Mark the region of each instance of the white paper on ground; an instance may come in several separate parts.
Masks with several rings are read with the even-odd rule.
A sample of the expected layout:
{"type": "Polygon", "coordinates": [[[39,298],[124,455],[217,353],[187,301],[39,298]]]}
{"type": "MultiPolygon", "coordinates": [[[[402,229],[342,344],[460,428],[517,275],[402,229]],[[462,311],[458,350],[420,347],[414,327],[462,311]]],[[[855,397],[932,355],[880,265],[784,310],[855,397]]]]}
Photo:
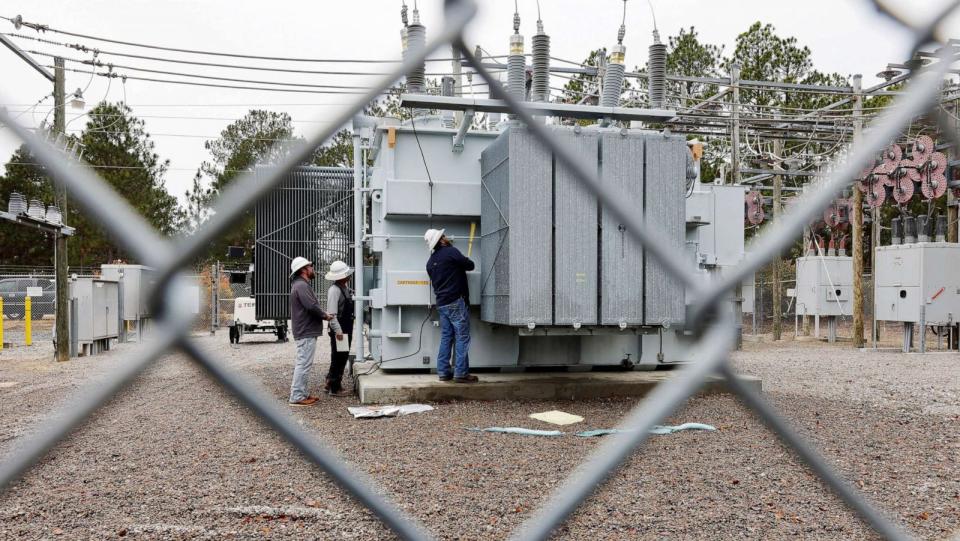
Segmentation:
{"type": "Polygon", "coordinates": [[[579,416],[556,410],[532,414],[529,416],[530,418],[557,425],[567,425],[581,422],[585,419],[579,416]]]}
{"type": "Polygon", "coordinates": [[[347,407],[348,411],[357,419],[364,418],[393,417],[429,411],[435,409],[431,406],[423,404],[408,404],[399,406],[394,405],[376,406],[369,406],[347,407]]]}
{"type": "Polygon", "coordinates": [[[345,352],[349,353],[350,349],[349,342],[346,335],[343,335],[342,338],[335,339],[336,347],[336,352],[340,353],[345,352]]]}

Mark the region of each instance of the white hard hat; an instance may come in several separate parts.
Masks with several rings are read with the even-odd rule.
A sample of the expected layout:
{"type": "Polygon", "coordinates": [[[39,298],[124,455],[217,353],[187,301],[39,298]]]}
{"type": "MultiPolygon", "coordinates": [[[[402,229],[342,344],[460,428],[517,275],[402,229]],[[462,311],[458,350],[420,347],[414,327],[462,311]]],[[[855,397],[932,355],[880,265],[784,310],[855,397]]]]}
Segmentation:
{"type": "Polygon", "coordinates": [[[304,267],[312,264],[312,262],[303,257],[299,256],[292,261],[290,266],[291,270],[290,278],[292,278],[298,271],[304,267]]]}
{"type": "Polygon", "coordinates": [[[345,262],[337,260],[332,263],[329,270],[325,275],[325,279],[329,281],[336,281],[348,277],[354,272],[345,262]]]}
{"type": "Polygon", "coordinates": [[[430,250],[433,251],[436,245],[444,234],[445,229],[428,229],[424,235],[424,239],[426,242],[430,250]]]}

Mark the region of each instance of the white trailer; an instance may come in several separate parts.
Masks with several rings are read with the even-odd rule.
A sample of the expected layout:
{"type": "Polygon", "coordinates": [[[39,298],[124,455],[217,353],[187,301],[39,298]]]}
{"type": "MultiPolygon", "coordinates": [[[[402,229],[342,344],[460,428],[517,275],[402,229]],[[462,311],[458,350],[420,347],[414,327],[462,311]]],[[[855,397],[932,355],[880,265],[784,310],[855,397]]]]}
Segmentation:
{"type": "Polygon", "coordinates": [[[234,319],[228,324],[230,343],[239,343],[243,335],[252,333],[273,334],[277,336],[278,341],[287,341],[287,322],[275,320],[256,320],[256,303],[253,297],[239,297],[234,300],[234,319]]]}

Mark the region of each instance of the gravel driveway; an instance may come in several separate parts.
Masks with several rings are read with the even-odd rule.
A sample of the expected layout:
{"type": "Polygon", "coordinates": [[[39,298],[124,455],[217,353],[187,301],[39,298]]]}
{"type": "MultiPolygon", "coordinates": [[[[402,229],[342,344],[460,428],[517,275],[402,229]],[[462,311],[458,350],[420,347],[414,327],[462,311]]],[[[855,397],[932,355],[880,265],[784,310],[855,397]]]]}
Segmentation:
{"type": "MultiPolygon", "coordinates": [[[[390,536],[371,513],[361,508],[179,354],[163,359],[0,497],[0,539],[378,539],[390,536]]],[[[739,370],[763,377],[765,394],[852,483],[922,538],[948,538],[960,529],[960,355],[904,355],[891,352],[855,352],[847,346],[805,342],[748,345],[734,357],[739,370]]],[[[575,430],[612,427],[633,404],[629,401],[438,403],[435,411],[393,419],[355,421],[345,410],[354,400],[325,398],[318,407],[290,410],[294,418],[379,483],[386,495],[442,539],[503,539],[530,514],[598,443],[574,437],[550,438],[468,432],[465,427],[501,426],[552,427],[526,417],[531,413],[557,408],[586,418],[575,430]]],[[[558,533],[557,538],[595,541],[599,539],[871,538],[875,535],[845,508],[736,399],[725,395],[694,398],[667,422],[703,422],[721,430],[654,436],[558,533]]],[[[120,364],[136,345],[131,343],[100,356],[58,364],[39,359],[0,357],[0,455],[8,456],[33,425],[51,415],[75,391],[120,364]]],[[[294,345],[251,341],[233,349],[223,334],[197,339],[235,368],[258,381],[281,402],[288,393],[294,345]]],[[[318,383],[326,369],[325,346],[313,375],[318,383]]]]}

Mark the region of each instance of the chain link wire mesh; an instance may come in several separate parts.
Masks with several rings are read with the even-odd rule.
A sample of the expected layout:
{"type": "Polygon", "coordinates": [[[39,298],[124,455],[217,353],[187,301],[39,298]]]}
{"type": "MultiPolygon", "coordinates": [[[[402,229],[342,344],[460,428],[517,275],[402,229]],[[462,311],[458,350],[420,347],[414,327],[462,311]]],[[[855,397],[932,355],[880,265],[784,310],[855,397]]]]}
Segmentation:
{"type": "MultiPolygon", "coordinates": [[[[424,49],[411,54],[350,107],[339,112],[328,127],[296,147],[269,176],[243,175],[221,196],[212,218],[193,235],[175,243],[162,238],[97,176],[60,154],[0,109],[0,121],[26,142],[58,183],[68,188],[74,201],[99,220],[140,262],[158,269],[159,282],[152,296],[156,318],[154,336],[114,373],[69,401],[70,405],[28,438],[0,466],[0,488],[8,486],[161,355],[180,349],[361,503],[402,539],[431,539],[422,526],[383,498],[370,479],[355,470],[297,425],[260,387],[225,366],[190,339],[191,309],[175,301],[191,283],[180,271],[269,191],[365,106],[444,44],[452,44],[538,139],[599,199],[605,210],[627,225],[631,236],[696,295],[689,325],[700,333],[688,356],[695,360],[641,401],[625,418],[621,427],[629,431],[604,440],[588,458],[514,534],[513,539],[546,539],[647,439],[649,430],[697,392],[709,375],[719,372],[733,392],[853,510],[886,539],[906,539],[910,536],[839,476],[827,462],[759,393],[740,382],[727,361],[735,340],[736,323],[722,305],[737,285],[760,269],[798,237],[803,227],[841,192],[878,150],[920,114],[943,115],[934,105],[942,79],[957,57],[944,47],[938,59],[912,75],[907,92],[884,116],[878,118],[831,173],[782,217],[768,226],[752,243],[747,260],[717,283],[702,285],[679,257],[656,243],[658,228],[640,217],[600,185],[598,178],[568,153],[562,152],[547,132],[481,63],[463,40],[463,31],[478,9],[471,0],[448,0],[445,4],[446,24],[424,49]]],[[[913,33],[916,48],[933,42],[947,43],[938,26],[960,3],[953,0],[926,24],[914,25],[880,0],[874,0],[872,5],[913,33]]],[[[957,134],[950,128],[946,134],[959,149],[957,134]]]]}
{"type": "Polygon", "coordinates": [[[27,332],[29,327],[31,338],[31,345],[36,344],[52,343],[55,320],[55,293],[53,275],[39,274],[6,274],[0,273],[0,297],[3,303],[2,313],[3,341],[7,347],[17,348],[27,346],[27,332]],[[27,300],[30,293],[42,293],[30,297],[29,310],[27,300]]]}

